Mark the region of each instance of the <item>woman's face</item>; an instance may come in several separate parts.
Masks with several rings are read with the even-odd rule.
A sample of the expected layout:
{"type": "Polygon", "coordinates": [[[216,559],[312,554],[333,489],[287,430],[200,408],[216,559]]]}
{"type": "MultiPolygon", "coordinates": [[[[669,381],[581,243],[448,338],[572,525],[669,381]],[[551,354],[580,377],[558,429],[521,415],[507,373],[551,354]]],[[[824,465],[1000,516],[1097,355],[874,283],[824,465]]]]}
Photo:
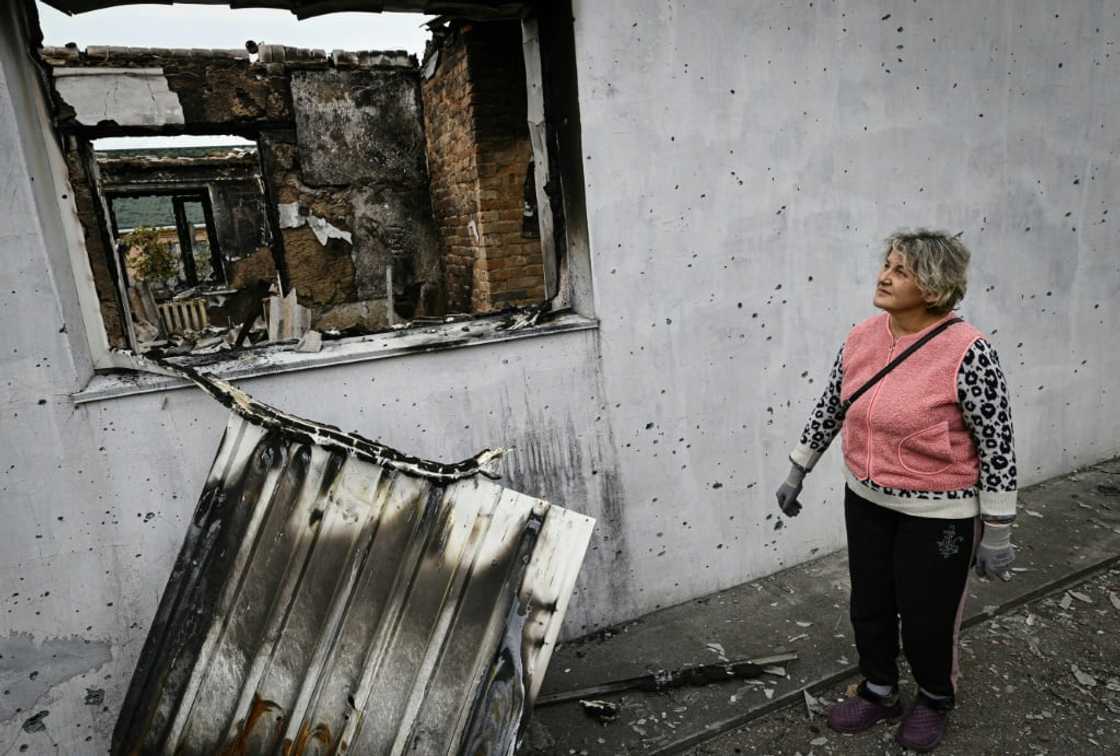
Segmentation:
{"type": "Polygon", "coordinates": [[[925,310],[933,297],[925,293],[919,288],[916,278],[906,265],[903,256],[892,248],[879,272],[873,303],[876,307],[892,313],[898,313],[916,310],[925,310]]]}

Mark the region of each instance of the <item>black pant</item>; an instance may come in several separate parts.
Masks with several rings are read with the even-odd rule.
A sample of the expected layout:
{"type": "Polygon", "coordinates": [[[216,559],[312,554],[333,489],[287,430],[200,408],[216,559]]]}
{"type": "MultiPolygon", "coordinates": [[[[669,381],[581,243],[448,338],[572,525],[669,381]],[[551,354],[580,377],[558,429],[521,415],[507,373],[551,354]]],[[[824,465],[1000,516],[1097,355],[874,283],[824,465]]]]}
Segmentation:
{"type": "Polygon", "coordinates": [[[904,651],[918,685],[932,695],[953,697],[955,690],[958,634],[965,589],[979,526],[978,518],[939,519],[910,516],[876,505],[846,487],[845,510],[851,584],[850,613],[863,675],[873,684],[894,686],[898,684],[899,617],[904,651]]]}

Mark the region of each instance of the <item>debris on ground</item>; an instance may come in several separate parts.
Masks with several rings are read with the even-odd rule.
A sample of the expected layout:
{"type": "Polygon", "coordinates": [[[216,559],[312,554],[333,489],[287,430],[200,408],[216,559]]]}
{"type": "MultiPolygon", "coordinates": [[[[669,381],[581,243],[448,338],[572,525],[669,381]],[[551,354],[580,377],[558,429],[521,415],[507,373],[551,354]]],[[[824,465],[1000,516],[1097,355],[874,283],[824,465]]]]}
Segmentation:
{"type": "Polygon", "coordinates": [[[1087,687],[1093,687],[1097,685],[1097,680],[1091,675],[1084,672],[1074,663],[1071,667],[1071,671],[1074,677],[1080,685],[1087,687]]]}
{"type": "Polygon", "coordinates": [[[621,708],[618,704],[602,700],[597,700],[581,699],[579,702],[584,712],[589,716],[603,723],[611,722],[617,719],[621,708]]]}
{"type": "MultiPolygon", "coordinates": [[[[1035,600],[1020,609],[964,630],[961,641],[961,676],[958,699],[945,740],[937,749],[938,756],[972,756],[986,752],[1015,756],[1057,756],[1079,752],[1120,753],[1120,639],[1112,606],[1120,601],[1120,568],[1100,572],[1078,585],[1035,600]]],[[[850,679],[815,694],[802,690],[804,706],[779,710],[686,752],[695,756],[722,756],[726,754],[806,754],[808,747],[837,756],[904,753],[893,744],[895,725],[880,725],[863,734],[833,738],[816,716],[825,713],[822,704],[852,696],[858,680],[850,679]]],[[[911,675],[903,663],[903,695],[912,700],[915,693],[911,675]]]]}
{"type": "Polygon", "coordinates": [[[719,643],[714,642],[710,642],[705,644],[708,649],[717,655],[720,661],[729,661],[723,646],[719,643]]]}
{"type": "Polygon", "coordinates": [[[302,353],[316,353],[322,350],[322,334],[314,330],[308,330],[300,339],[296,347],[296,351],[302,353]]]}
{"type": "Polygon", "coordinates": [[[806,718],[812,721],[813,715],[822,716],[825,714],[825,709],[818,699],[811,694],[807,690],[803,690],[803,694],[806,713],[806,718]]]}

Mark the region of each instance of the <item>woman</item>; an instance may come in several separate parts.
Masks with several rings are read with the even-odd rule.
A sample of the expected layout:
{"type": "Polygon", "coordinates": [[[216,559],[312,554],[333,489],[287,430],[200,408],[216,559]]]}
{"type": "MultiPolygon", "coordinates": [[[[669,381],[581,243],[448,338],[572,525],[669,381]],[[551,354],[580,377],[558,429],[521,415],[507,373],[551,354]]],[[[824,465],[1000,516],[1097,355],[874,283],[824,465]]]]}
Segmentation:
{"type": "Polygon", "coordinates": [[[1006,578],[1014,556],[1009,535],[1016,510],[1017,478],[1007,386],[992,345],[972,326],[960,320],[946,326],[845,408],[843,403],[899,354],[954,317],[952,310],[965,294],[970,253],[957,237],[921,229],[913,233],[899,232],[888,238],[873,303],[885,312],[854,326],[839,351],[828,384],[791,456],[792,469],[776,495],[783,512],[795,516],[803,479],[841,430],[846,482],[845,513],[851,583],[850,613],[863,677],[855,696],[829,709],[829,726],[840,732],[861,732],[884,720],[902,719],[895,737],[902,746],[922,751],[934,749],[944,736],[947,716],[955,703],[958,635],[970,563],[980,576],[1006,578]],[[904,717],[898,689],[899,618],[903,649],[920,690],[904,717]]]}

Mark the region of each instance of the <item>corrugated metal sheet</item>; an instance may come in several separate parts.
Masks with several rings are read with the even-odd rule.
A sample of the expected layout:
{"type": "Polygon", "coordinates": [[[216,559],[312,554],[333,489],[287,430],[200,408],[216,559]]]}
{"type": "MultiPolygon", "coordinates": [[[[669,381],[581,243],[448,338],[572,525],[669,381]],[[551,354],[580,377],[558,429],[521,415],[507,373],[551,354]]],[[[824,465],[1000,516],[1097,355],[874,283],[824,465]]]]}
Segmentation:
{"type": "Polygon", "coordinates": [[[359,438],[273,411],[219,381],[192,374],[210,393],[227,398],[233,412],[143,650],[114,735],[113,754],[281,754],[511,753],[542,679],[591,533],[592,519],[503,488],[461,466],[454,474],[424,471],[427,461],[374,460],[330,435],[359,438]],[[296,421],[319,429],[318,441],[302,427],[296,421]]]}

